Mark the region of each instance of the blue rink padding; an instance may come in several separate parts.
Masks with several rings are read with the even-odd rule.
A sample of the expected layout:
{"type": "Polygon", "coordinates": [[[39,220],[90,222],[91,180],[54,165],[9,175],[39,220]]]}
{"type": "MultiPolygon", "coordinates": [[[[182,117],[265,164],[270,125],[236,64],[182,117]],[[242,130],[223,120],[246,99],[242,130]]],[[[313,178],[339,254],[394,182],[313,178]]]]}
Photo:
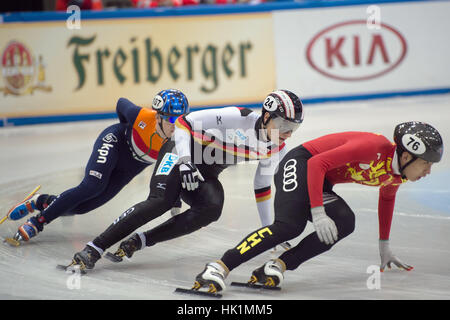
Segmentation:
{"type": "MultiPolygon", "coordinates": [[[[0,127],[30,125],[54,123],[78,121],[100,120],[117,118],[116,112],[106,112],[104,113],[69,114],[65,115],[54,115],[27,117],[18,117],[4,118],[0,119],[0,127]]],[[[365,100],[382,99],[397,97],[404,97],[425,95],[448,94],[450,93],[450,88],[437,88],[439,89],[434,89],[407,91],[385,92],[366,94],[358,94],[345,96],[319,97],[301,99],[305,105],[332,102],[339,102],[365,100]]],[[[198,110],[225,107],[229,105],[222,105],[218,106],[207,106],[199,107],[193,106],[190,110],[198,110]]],[[[235,105],[239,107],[254,108],[261,108],[261,103],[254,103],[250,104],[235,105]]]]}
{"type": "MultiPolygon", "coordinates": [[[[109,10],[97,11],[81,10],[81,19],[107,19],[130,18],[164,17],[206,15],[234,14],[235,13],[252,13],[269,12],[279,10],[304,9],[362,5],[414,2],[442,2],[446,0],[347,0],[330,0],[326,1],[304,1],[300,2],[292,1],[278,1],[254,5],[244,4],[222,5],[205,5],[170,8],[144,9],[131,9],[109,10]]],[[[0,15],[0,22],[6,23],[29,22],[58,21],[65,21],[73,13],[59,12],[21,12],[17,13],[8,13],[0,15]]]]}

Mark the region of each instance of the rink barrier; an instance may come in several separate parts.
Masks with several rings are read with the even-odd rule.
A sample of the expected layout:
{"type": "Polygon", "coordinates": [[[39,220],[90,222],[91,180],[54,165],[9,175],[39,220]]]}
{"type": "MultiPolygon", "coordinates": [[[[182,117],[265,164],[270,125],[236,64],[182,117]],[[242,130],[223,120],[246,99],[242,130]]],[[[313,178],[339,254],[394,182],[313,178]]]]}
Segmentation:
{"type": "MultiPolygon", "coordinates": [[[[0,119],[0,127],[44,124],[68,122],[82,121],[103,120],[118,118],[116,112],[107,112],[105,113],[93,113],[85,114],[63,115],[28,117],[17,117],[0,119]]],[[[441,89],[422,90],[398,92],[389,92],[374,94],[355,95],[349,96],[323,97],[304,99],[302,101],[304,105],[334,102],[359,101],[362,100],[385,99],[400,97],[406,97],[432,95],[450,94],[450,88],[439,88],[441,89]]],[[[235,106],[256,109],[261,109],[261,103],[250,104],[237,105],[235,106]]],[[[200,110],[227,107],[225,106],[209,106],[205,107],[196,107],[195,110],[200,110]]]]}
{"type": "MultiPolygon", "coordinates": [[[[448,2],[443,0],[412,0],[346,1],[336,0],[320,2],[315,1],[309,2],[274,2],[257,5],[228,5],[222,6],[208,5],[174,8],[142,9],[138,10],[128,9],[113,11],[81,11],[81,19],[90,20],[125,19],[161,17],[210,16],[218,15],[237,14],[269,13],[281,15],[285,12],[297,9],[338,8],[343,6],[350,7],[357,7],[374,4],[378,5],[389,4],[396,5],[404,3],[443,3],[448,2]]],[[[444,82],[444,86],[436,84],[429,88],[411,87],[418,89],[410,90],[397,90],[389,91],[385,88],[381,89],[374,93],[366,93],[362,91],[354,93],[343,92],[338,95],[325,92],[316,95],[308,93],[304,95],[303,100],[305,104],[313,104],[331,102],[340,102],[360,100],[377,99],[423,95],[446,94],[450,93],[450,88],[444,82]]],[[[116,118],[116,114],[104,106],[97,109],[93,108],[93,112],[86,112],[69,111],[63,114],[41,111],[42,115],[33,114],[20,116],[15,114],[10,116],[0,112],[0,127],[76,121],[111,119],[116,118]]],[[[24,12],[22,13],[0,14],[0,25],[6,26],[10,23],[17,23],[25,25],[28,23],[65,21],[71,14],[63,12],[24,12]]],[[[200,103],[194,103],[192,109],[196,110],[222,107],[230,105],[236,105],[236,103],[231,103],[224,105],[209,105],[218,102],[214,101],[199,108],[200,103]]],[[[248,102],[237,104],[242,107],[259,108],[259,103],[248,102]]],[[[256,99],[250,98],[246,101],[257,101],[256,99]]],[[[276,86],[281,86],[277,82],[276,86]]],[[[232,91],[229,96],[233,96],[232,91]]],[[[297,10],[296,12],[305,12],[297,10]]]]}

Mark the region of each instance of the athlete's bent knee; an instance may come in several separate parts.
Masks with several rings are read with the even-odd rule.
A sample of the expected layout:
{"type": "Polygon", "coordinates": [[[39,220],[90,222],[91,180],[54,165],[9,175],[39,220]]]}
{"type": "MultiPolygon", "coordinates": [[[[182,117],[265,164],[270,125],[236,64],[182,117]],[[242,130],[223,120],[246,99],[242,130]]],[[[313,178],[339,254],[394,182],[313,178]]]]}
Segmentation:
{"type": "Polygon", "coordinates": [[[207,210],[207,214],[206,215],[207,219],[211,222],[217,221],[220,217],[222,212],[223,206],[224,205],[219,204],[215,204],[210,206],[205,210],[207,210]]]}
{"type": "Polygon", "coordinates": [[[336,224],[338,231],[339,238],[343,238],[351,234],[355,229],[355,219],[354,215],[350,216],[349,216],[344,219],[340,221],[336,224]]]}

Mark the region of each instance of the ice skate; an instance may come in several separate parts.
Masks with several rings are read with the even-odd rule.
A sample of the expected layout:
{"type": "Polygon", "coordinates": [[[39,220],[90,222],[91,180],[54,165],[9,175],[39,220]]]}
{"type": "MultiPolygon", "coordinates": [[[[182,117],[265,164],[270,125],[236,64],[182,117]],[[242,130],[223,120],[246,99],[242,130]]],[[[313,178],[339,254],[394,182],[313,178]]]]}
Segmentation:
{"type": "Polygon", "coordinates": [[[88,245],[81,251],[76,253],[75,253],[74,257],[69,265],[57,265],[57,268],[63,270],[67,272],[70,271],[74,273],[87,274],[86,269],[93,269],[96,263],[101,257],[100,253],[94,248],[88,245]]]}
{"type": "Polygon", "coordinates": [[[248,283],[250,284],[254,284],[258,283],[270,287],[275,287],[280,286],[284,278],[283,274],[286,269],[286,267],[283,261],[279,259],[271,260],[264,264],[264,265],[253,271],[251,278],[248,283]]]}
{"type": "Polygon", "coordinates": [[[11,208],[8,212],[6,216],[1,222],[2,222],[7,219],[14,220],[18,220],[23,218],[29,214],[29,213],[33,213],[36,210],[38,210],[36,206],[36,201],[39,196],[40,195],[35,193],[40,189],[40,186],[38,186],[23,200],[11,208]]]}
{"type": "Polygon", "coordinates": [[[74,258],[73,256],[72,262],[68,267],[78,266],[79,265],[81,271],[88,269],[93,269],[95,265],[95,264],[101,257],[100,253],[94,248],[88,245],[86,245],[86,246],[82,251],[75,253],[74,258]]]}
{"type": "Polygon", "coordinates": [[[200,288],[208,286],[208,293],[214,293],[225,290],[226,286],[224,281],[229,272],[227,267],[221,262],[217,261],[217,262],[208,263],[205,268],[201,273],[196,276],[196,280],[191,290],[199,290],[200,288]]]}
{"type": "Polygon", "coordinates": [[[36,236],[37,234],[43,230],[43,225],[44,224],[39,221],[39,215],[31,218],[21,226],[18,229],[17,233],[11,238],[6,238],[5,241],[9,244],[14,246],[18,246],[24,241],[28,241],[32,238],[36,236]]]}
{"type": "Polygon", "coordinates": [[[140,250],[142,246],[142,242],[138,234],[134,234],[133,236],[126,240],[122,242],[117,250],[114,254],[113,254],[109,252],[104,256],[109,260],[115,262],[120,262],[122,261],[124,257],[131,258],[133,255],[135,251],[140,250]]]}
{"type": "Polygon", "coordinates": [[[43,223],[39,222],[38,217],[33,217],[28,220],[23,225],[19,227],[18,231],[22,237],[24,241],[28,241],[33,237],[34,237],[40,232],[43,230],[43,223]]]}
{"type": "Polygon", "coordinates": [[[4,239],[4,242],[12,246],[20,246],[20,245],[24,240],[20,232],[17,232],[13,237],[7,238],[4,239]]]}

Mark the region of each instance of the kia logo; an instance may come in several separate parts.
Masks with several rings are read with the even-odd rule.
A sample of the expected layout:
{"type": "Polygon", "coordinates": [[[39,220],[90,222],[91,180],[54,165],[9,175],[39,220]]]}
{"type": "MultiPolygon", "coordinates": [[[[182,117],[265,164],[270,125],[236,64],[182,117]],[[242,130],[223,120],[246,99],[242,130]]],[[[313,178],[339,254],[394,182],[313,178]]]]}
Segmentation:
{"type": "Polygon", "coordinates": [[[356,81],[372,79],[383,75],[395,69],[402,61],[405,57],[407,50],[407,45],[403,36],[395,29],[391,26],[384,24],[380,24],[381,29],[373,30],[368,29],[366,20],[355,20],[336,24],[328,27],[314,36],[307,46],[306,56],[307,60],[311,67],[323,75],[337,80],[350,81],[356,81]]]}

